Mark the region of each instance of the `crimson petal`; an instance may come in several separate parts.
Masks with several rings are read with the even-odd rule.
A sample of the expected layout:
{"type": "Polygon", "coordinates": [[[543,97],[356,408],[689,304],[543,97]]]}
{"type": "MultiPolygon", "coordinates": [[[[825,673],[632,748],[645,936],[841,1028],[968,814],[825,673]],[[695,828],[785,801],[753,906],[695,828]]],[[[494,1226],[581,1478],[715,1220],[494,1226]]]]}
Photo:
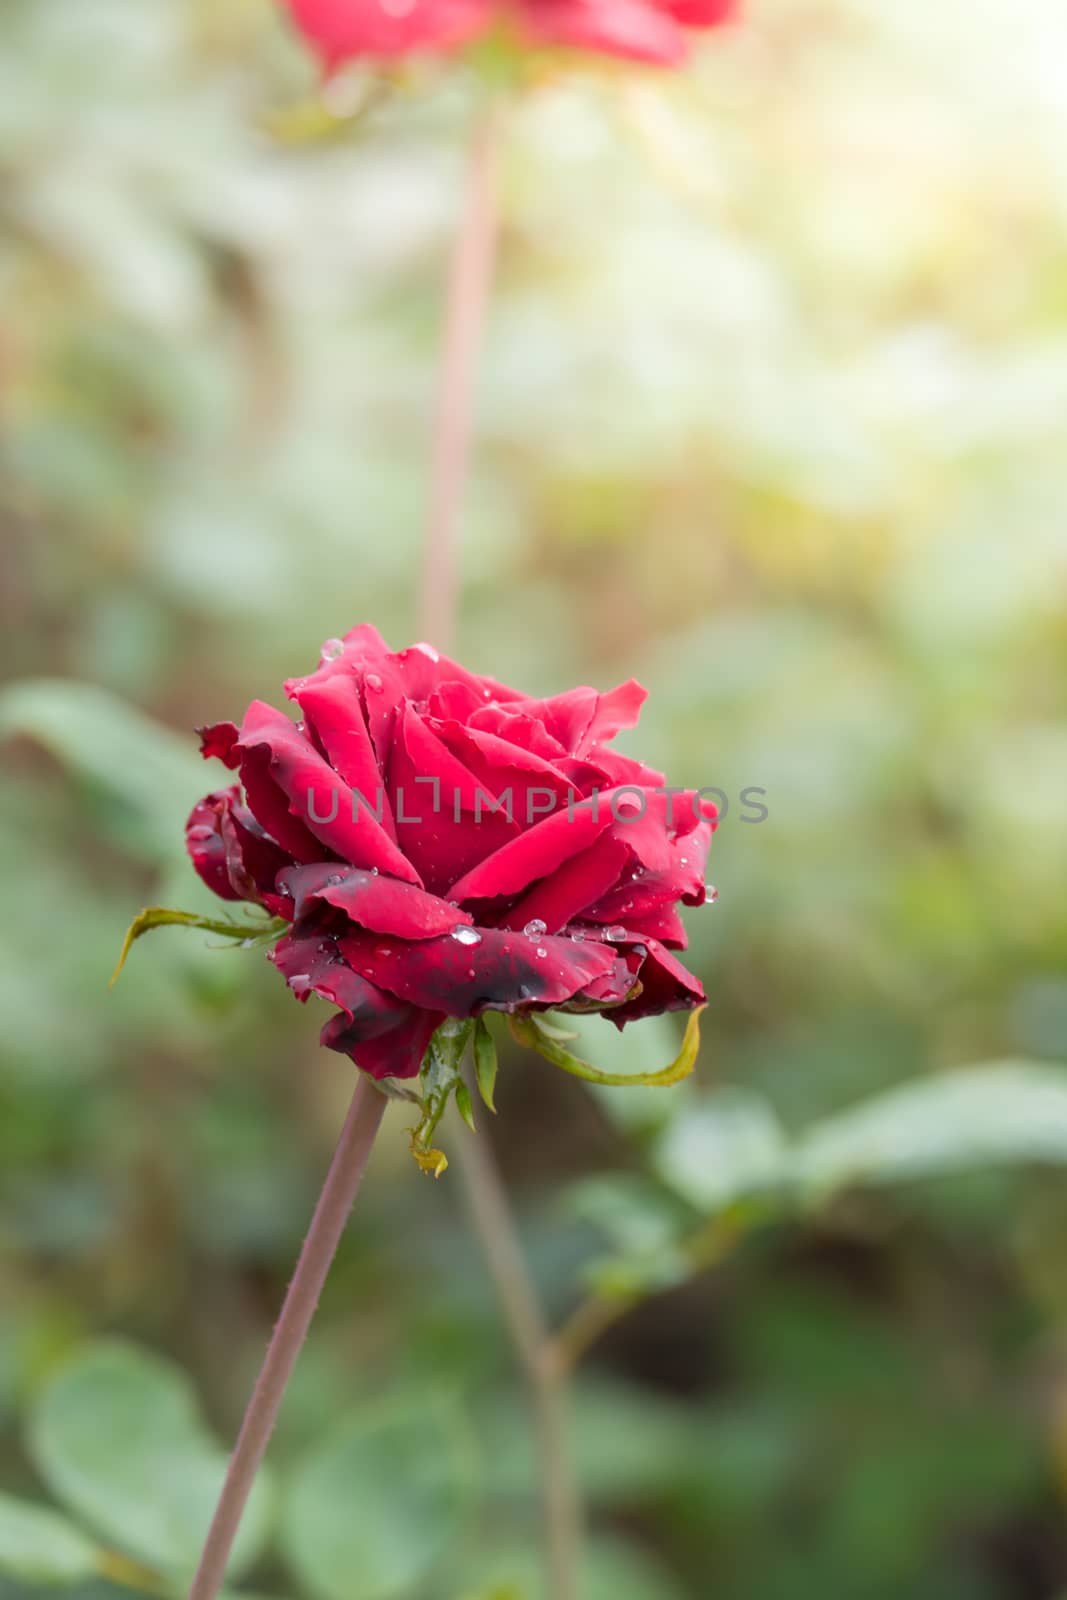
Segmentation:
{"type": "Polygon", "coordinates": [[[390,877],[356,869],[340,869],[328,863],[294,868],[282,875],[280,885],[294,897],[294,918],[302,922],[319,902],[344,912],[351,922],[371,932],[411,940],[419,940],[438,937],[472,921],[471,915],[412,885],[390,877]]]}
{"type": "Polygon", "coordinates": [[[335,941],[314,937],[285,936],[270,953],[269,958],[282,973],[294,994],[304,1002],[311,992],[340,1007],[344,1015],[326,1022],[320,1040],[329,1047],[349,1055],[361,1069],[378,1079],[390,1076],[407,1078],[417,1075],[429,1039],[441,1018],[428,1011],[398,1001],[356,973],[346,964],[335,941]]]}
{"type": "Polygon", "coordinates": [[[342,935],[339,941],[344,957],[355,970],[376,985],[403,999],[458,1017],[469,1017],[485,1009],[513,1011],[526,1004],[556,1005],[580,995],[594,981],[614,977],[617,991],[623,995],[631,984],[623,960],[613,947],[592,941],[582,942],[547,935],[537,941],[512,932],[478,927],[478,940],[467,942],[453,936],[413,943],[386,944],[368,934],[342,935]]]}

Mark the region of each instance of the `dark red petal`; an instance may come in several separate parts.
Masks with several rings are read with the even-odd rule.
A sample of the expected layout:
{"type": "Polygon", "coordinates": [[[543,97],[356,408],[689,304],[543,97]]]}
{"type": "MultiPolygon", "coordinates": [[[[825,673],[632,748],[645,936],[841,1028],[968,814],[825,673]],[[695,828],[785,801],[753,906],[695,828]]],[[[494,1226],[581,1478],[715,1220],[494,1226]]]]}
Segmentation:
{"type": "Polygon", "coordinates": [[[366,1038],[364,1019],[358,1015],[351,1019],[342,1013],[329,1019],[321,1030],[320,1041],[323,1046],[347,1055],[366,1073],[377,1080],[388,1078],[409,1079],[418,1076],[431,1037],[444,1018],[443,1014],[425,1011],[413,1006],[400,1005],[393,1014],[395,1024],[387,1031],[366,1038]]]}
{"type": "Polygon", "coordinates": [[[485,26],[489,16],[489,0],[411,0],[407,6],[387,7],[378,0],[287,0],[297,24],[331,69],[347,60],[363,56],[387,59],[426,50],[444,50],[457,46],[485,26]]]}
{"type": "Polygon", "coordinates": [[[201,754],[206,759],[217,758],[232,770],[236,770],[240,762],[240,755],[234,748],[238,738],[238,730],[234,722],[224,721],[211,725],[207,725],[198,729],[201,741],[201,754]]]}
{"type": "Polygon", "coordinates": [[[194,806],[187,821],[185,831],[186,846],[194,868],[208,888],[221,898],[232,901],[244,898],[231,884],[227,863],[227,850],[221,829],[221,818],[226,808],[240,793],[235,785],[232,789],[211,793],[194,806]]]}
{"type": "Polygon", "coordinates": [[[285,936],[270,953],[269,959],[281,970],[294,994],[304,1002],[311,992],[340,1007],[344,1015],[327,1021],[321,1036],[323,1043],[352,1057],[361,1068],[378,1079],[386,1076],[409,1077],[417,1075],[427,1041],[441,1019],[394,998],[351,970],[332,939],[285,936]]]}
{"type": "Polygon", "coordinates": [[[588,849],[570,859],[532,888],[500,921],[500,926],[520,930],[532,921],[541,920],[549,933],[556,933],[569,923],[582,917],[589,906],[597,901],[616,885],[623,871],[633,859],[626,845],[604,834],[588,849]]]}
{"type": "MultiPolygon", "coordinates": [[[[439,894],[483,857],[519,835],[519,827],[502,812],[493,811],[489,802],[497,797],[484,793],[472,773],[427,725],[410,704],[404,705],[398,719],[388,777],[400,845],[429,888],[439,894]]],[[[449,893],[447,899],[460,899],[458,894],[449,893]]]]}
{"type": "Polygon", "coordinates": [[[638,997],[610,1011],[607,1015],[621,1028],[627,1022],[638,1018],[674,1010],[691,1009],[706,999],[702,984],[678,959],[655,938],[643,938],[640,942],[648,951],[639,968],[639,977],[642,987],[638,997]]]}
{"type": "Polygon", "coordinates": [[[405,880],[418,882],[418,875],[365,803],[354,804],[352,792],[287,716],[258,700],[250,706],[241,729],[241,747],[245,754],[242,771],[251,808],[265,827],[301,862],[322,858],[321,844],[352,865],[374,868],[405,880]],[[275,786],[294,825],[283,838],[279,828],[284,826],[277,801],[264,786],[264,777],[275,786]],[[320,846],[307,846],[308,836],[320,841],[320,846]],[[249,768],[257,786],[250,784],[245,768],[249,768]],[[266,802],[269,816],[260,807],[266,802]]]}
{"type": "Polygon", "coordinates": [[[521,893],[539,879],[559,870],[562,864],[590,846],[611,824],[611,815],[607,805],[601,805],[598,811],[586,803],[558,810],[507,843],[473,867],[453,883],[447,898],[459,900],[494,897],[521,893]]]}
{"type": "Polygon", "coordinates": [[[366,930],[407,940],[419,940],[436,937],[472,922],[471,915],[412,885],[387,876],[352,868],[340,869],[328,863],[297,867],[284,874],[280,882],[293,895],[295,919],[302,920],[312,912],[316,903],[323,903],[344,912],[351,922],[366,930]]]}
{"type": "Polygon", "coordinates": [[[597,744],[611,741],[620,731],[638,726],[641,708],[647,698],[648,691],[635,680],[631,679],[598,696],[591,720],[575,753],[588,755],[597,744]]]}
{"type": "Polygon", "coordinates": [[[689,28],[706,28],[720,25],[737,16],[740,11],[740,0],[659,0],[664,8],[683,26],[689,28]]]}
{"type": "Polygon", "coordinates": [[[597,787],[601,788],[635,784],[644,787],[662,787],[665,783],[664,773],[603,745],[598,745],[591,748],[587,755],[562,764],[577,786],[597,787]]]}
{"type": "Polygon", "coordinates": [[[381,824],[392,839],[396,836],[391,807],[384,789],[384,782],[369,734],[358,682],[350,672],[331,672],[328,668],[303,679],[289,680],[285,686],[287,695],[298,703],[330,764],[347,785],[363,796],[373,813],[382,812],[381,824]]]}
{"type": "Polygon", "coordinates": [[[674,19],[641,0],[525,0],[522,9],[523,30],[533,40],[668,66],[678,66],[686,57],[687,49],[683,33],[674,19]]]}
{"type": "Polygon", "coordinates": [[[226,848],[230,881],[241,897],[261,903],[275,915],[291,918],[291,904],[276,888],[278,874],[293,865],[292,858],[266,834],[248,809],[235,801],[221,814],[220,825],[226,848]]]}
{"type": "Polygon", "coordinates": [[[609,945],[548,936],[535,940],[516,933],[478,927],[479,941],[472,945],[450,935],[420,943],[386,942],[370,934],[342,935],[339,942],[346,959],[354,969],[376,985],[409,1002],[454,1016],[467,1017],[486,1009],[514,1010],[526,1004],[555,1005],[581,994],[593,981],[613,977],[624,994],[630,981],[619,953],[609,945]]]}
{"type": "MultiPolygon", "coordinates": [[[[564,804],[575,789],[567,775],[550,762],[526,749],[494,734],[450,721],[433,725],[443,743],[460,759],[480,787],[496,799],[509,790],[512,797],[512,814],[521,827],[529,813],[531,791],[550,789],[564,804]]],[[[540,802],[534,797],[533,816],[537,817],[540,802]]]]}

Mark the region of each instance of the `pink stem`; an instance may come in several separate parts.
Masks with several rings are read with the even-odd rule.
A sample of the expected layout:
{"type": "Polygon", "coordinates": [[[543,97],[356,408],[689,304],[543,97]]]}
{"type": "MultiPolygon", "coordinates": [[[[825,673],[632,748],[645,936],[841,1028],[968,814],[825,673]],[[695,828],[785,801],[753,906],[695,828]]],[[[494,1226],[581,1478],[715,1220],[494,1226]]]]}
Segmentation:
{"type": "Polygon", "coordinates": [[[490,112],[475,134],[468,167],[461,221],[450,268],[445,315],[445,329],[434,424],[420,624],[425,640],[447,650],[454,624],[457,593],[457,523],[468,466],[471,429],[473,379],[492,274],[497,226],[494,174],[495,119],[490,112]]]}
{"type": "Polygon", "coordinates": [[[254,1482],[276,1422],[285,1391],[318,1304],[319,1298],[357,1193],[386,1105],[386,1097],[360,1072],[352,1101],[303,1248],[243,1421],[201,1560],[189,1594],[189,1600],[215,1600],[223,1583],[232,1547],[254,1482]]]}

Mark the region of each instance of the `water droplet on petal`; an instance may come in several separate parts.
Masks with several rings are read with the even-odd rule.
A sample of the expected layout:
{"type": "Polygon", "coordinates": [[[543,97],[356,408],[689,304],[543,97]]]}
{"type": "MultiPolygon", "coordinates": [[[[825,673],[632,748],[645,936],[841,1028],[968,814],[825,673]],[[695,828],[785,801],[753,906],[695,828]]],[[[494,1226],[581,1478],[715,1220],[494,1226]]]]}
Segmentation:
{"type": "Polygon", "coordinates": [[[303,998],[310,992],[311,986],[310,975],[305,973],[291,975],[288,981],[290,989],[299,998],[303,998]]]}
{"type": "Polygon", "coordinates": [[[330,638],[324,642],[320,653],[321,661],[326,663],[339,657],[344,651],[344,642],[338,638],[330,638]]]}
{"type": "Polygon", "coordinates": [[[545,958],[547,955],[547,951],[542,945],[535,948],[535,956],[538,958],[545,958]]]}
{"type": "Polygon", "coordinates": [[[535,939],[539,938],[547,932],[547,925],[545,921],[538,918],[533,918],[524,927],[523,931],[525,936],[530,939],[535,939]]]}
{"type": "Polygon", "coordinates": [[[380,693],[384,687],[382,678],[377,673],[367,673],[364,680],[367,688],[375,693],[380,693]]]}
{"type": "Polygon", "coordinates": [[[466,946],[474,946],[482,943],[482,934],[476,929],[469,926],[460,926],[451,930],[451,937],[457,942],[466,946]]]}
{"type": "Polygon", "coordinates": [[[573,929],[569,936],[573,941],[580,942],[585,940],[586,934],[583,929],[573,929]]]}
{"type": "Polygon", "coordinates": [[[705,893],[705,903],[714,903],[719,898],[719,892],[716,886],[709,884],[704,885],[705,893]]]}
{"type": "Polygon", "coordinates": [[[680,856],[679,861],[681,865],[688,865],[688,857],[684,856],[680,856]]]}
{"type": "Polygon", "coordinates": [[[476,971],[473,967],[468,969],[467,974],[468,980],[474,980],[476,977],[476,971]]]}
{"type": "MultiPolygon", "coordinates": [[[[439,652],[431,645],[424,641],[419,641],[412,647],[434,662],[438,662],[440,658],[439,652]]],[[[408,11],[413,9],[414,0],[405,0],[404,9],[408,11]]],[[[405,11],[393,10],[392,15],[402,15],[405,11]]],[[[391,0],[392,5],[398,4],[400,0],[391,0]]],[[[383,9],[389,9],[383,3],[383,9]]]]}
{"type": "Polygon", "coordinates": [[[374,951],[374,955],[379,958],[385,958],[390,957],[393,953],[392,947],[382,944],[375,947],[374,951]]]}
{"type": "Polygon", "coordinates": [[[627,929],[622,925],[615,924],[603,929],[602,938],[610,942],[618,942],[626,939],[627,935],[627,929]]]}

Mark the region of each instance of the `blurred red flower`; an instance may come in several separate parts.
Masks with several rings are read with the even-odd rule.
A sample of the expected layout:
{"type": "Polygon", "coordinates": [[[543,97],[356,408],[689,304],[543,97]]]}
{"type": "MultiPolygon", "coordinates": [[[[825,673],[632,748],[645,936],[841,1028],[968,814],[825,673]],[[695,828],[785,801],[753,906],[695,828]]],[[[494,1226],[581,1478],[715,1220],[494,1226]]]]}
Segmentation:
{"type": "Polygon", "coordinates": [[[687,943],[675,905],[705,901],[704,868],[714,822],[693,792],[666,788],[661,774],[608,748],[617,731],[636,725],[645,691],[633,680],[604,695],[586,687],[538,700],[470,672],[423,644],[392,654],[374,628],[364,625],[324,647],[320,668],[285,685],[303,720],[254,701],[240,726],[223,722],[202,731],[203,751],[239,773],[240,783],[213,793],[195,806],[187,824],[188,849],[199,876],[223,899],[255,902],[292,924],[270,954],[298,999],[314,992],[341,1009],[324,1027],[321,1040],[376,1078],[417,1075],[430,1036],[445,1017],[469,1018],[484,1010],[601,1009],[616,1023],[702,1003],[703,988],[671,952],[687,943]]]}
{"type": "Polygon", "coordinates": [[[736,9],[736,0],[512,0],[512,4],[499,0],[286,0],[297,24],[331,71],[352,57],[393,58],[415,53],[448,51],[487,31],[498,19],[508,19],[523,40],[534,45],[561,46],[670,66],[678,65],[687,55],[686,30],[709,28],[725,22],[736,9]]]}

